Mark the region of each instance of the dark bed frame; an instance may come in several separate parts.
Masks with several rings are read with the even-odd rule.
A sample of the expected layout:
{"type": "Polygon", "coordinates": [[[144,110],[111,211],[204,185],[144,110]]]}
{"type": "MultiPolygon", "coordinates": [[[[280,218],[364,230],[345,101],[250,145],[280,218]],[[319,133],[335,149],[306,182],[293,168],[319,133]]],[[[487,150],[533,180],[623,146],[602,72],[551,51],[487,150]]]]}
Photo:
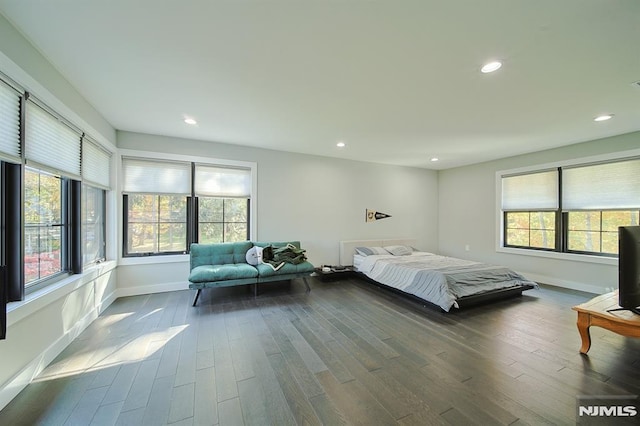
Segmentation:
{"type": "MultiPolygon", "coordinates": [[[[462,297],[456,300],[460,309],[463,309],[500,300],[521,296],[523,291],[529,290],[535,287],[529,284],[502,289],[493,290],[475,295],[467,296],[462,297]]],[[[355,276],[361,279],[377,286],[384,290],[400,295],[421,304],[438,310],[442,312],[447,313],[440,306],[411,294],[398,289],[376,281],[370,278],[363,273],[354,271],[355,276]]]]}

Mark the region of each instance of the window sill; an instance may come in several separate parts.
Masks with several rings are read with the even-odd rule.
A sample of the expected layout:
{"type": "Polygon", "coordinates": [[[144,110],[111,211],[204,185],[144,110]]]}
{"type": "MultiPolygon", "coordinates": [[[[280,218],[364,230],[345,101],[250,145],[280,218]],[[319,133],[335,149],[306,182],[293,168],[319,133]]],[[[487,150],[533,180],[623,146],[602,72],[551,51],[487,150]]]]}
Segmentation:
{"type": "Polygon", "coordinates": [[[159,255],[151,256],[129,257],[120,258],[118,265],[124,266],[150,264],[178,263],[183,262],[188,262],[190,258],[190,254],[179,254],[175,255],[159,255]]]}
{"type": "Polygon", "coordinates": [[[586,255],[584,254],[564,253],[544,251],[522,249],[503,247],[498,247],[495,252],[502,253],[539,257],[560,260],[582,262],[618,266],[618,259],[610,257],[586,255]]]}
{"type": "Polygon", "coordinates": [[[118,264],[114,261],[106,261],[89,267],[81,274],[77,274],[67,277],[31,293],[25,296],[25,300],[17,302],[11,302],[7,304],[7,326],[9,327],[25,318],[40,310],[57,300],[80,288],[98,277],[115,269],[118,264]]]}

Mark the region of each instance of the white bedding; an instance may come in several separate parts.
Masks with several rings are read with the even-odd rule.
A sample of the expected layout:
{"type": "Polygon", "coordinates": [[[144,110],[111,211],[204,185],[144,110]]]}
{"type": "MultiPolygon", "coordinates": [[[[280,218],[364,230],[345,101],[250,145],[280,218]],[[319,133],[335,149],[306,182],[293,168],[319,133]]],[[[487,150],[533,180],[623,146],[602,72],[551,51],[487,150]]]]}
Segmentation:
{"type": "Polygon", "coordinates": [[[361,267],[362,263],[366,257],[356,253],[356,254],[353,255],[353,266],[356,271],[361,271],[361,267]]]}
{"type": "Polygon", "coordinates": [[[354,266],[356,270],[363,273],[370,278],[381,283],[418,297],[439,306],[447,312],[453,307],[458,307],[456,300],[462,297],[483,293],[488,291],[525,285],[530,285],[537,287],[536,283],[505,267],[437,255],[424,252],[415,252],[409,256],[373,255],[366,256],[354,255],[354,266]]]}

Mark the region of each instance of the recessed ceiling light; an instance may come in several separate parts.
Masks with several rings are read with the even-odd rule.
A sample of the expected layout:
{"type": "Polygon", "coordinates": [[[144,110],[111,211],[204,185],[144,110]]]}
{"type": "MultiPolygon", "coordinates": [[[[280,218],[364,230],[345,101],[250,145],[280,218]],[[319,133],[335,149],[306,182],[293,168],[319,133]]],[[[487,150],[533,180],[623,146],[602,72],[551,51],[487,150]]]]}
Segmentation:
{"type": "Polygon", "coordinates": [[[198,122],[194,119],[190,117],[187,117],[183,119],[186,124],[192,125],[196,125],[197,123],[198,122]]]}
{"type": "Polygon", "coordinates": [[[439,161],[439,158],[435,157],[433,157],[429,160],[432,162],[435,162],[439,161]]]}
{"type": "Polygon", "coordinates": [[[347,145],[343,142],[341,141],[337,143],[336,146],[340,148],[342,148],[346,146],[347,145]]]}
{"type": "Polygon", "coordinates": [[[594,121],[598,122],[610,120],[615,115],[611,114],[603,114],[605,115],[601,115],[594,118],[594,121]]]}
{"type": "Polygon", "coordinates": [[[502,64],[502,63],[498,61],[494,61],[486,64],[481,68],[481,72],[484,73],[490,73],[495,71],[501,68],[502,64]]]}

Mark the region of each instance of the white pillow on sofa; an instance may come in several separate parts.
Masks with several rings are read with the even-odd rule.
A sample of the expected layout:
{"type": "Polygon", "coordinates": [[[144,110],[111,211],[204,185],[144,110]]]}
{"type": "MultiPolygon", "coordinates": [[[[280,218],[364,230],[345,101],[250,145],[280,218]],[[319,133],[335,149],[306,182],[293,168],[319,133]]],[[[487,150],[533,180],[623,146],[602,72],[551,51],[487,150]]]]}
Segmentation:
{"type": "Polygon", "coordinates": [[[255,266],[262,263],[262,256],[263,248],[261,247],[255,246],[253,247],[247,251],[246,256],[246,262],[251,265],[255,266]]]}

